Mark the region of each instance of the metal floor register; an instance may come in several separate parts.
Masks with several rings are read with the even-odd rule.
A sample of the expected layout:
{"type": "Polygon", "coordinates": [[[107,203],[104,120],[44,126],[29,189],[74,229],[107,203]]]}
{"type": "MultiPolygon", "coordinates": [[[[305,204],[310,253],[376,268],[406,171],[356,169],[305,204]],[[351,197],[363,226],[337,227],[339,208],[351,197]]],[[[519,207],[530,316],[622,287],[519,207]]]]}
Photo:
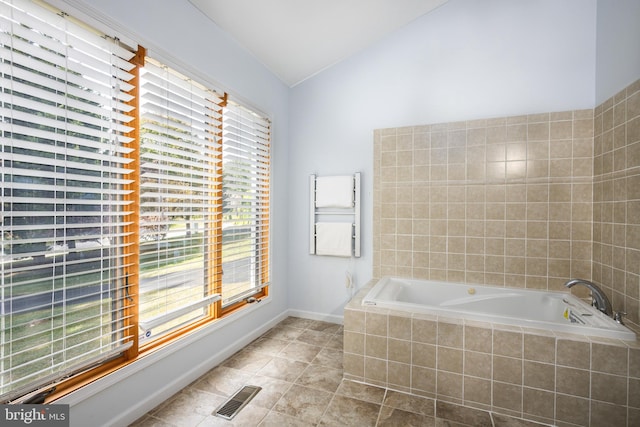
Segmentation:
{"type": "Polygon", "coordinates": [[[233,395],[233,396],[214,412],[214,415],[229,420],[233,419],[240,411],[245,406],[250,402],[261,389],[261,387],[255,386],[245,386],[233,395]]]}

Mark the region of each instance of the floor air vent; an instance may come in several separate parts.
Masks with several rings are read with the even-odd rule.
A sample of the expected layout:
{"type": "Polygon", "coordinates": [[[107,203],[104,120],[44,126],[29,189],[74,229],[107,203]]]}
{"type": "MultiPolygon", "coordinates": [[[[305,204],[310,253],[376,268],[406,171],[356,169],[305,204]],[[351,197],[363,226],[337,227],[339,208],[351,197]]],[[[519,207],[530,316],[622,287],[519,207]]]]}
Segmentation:
{"type": "Polygon", "coordinates": [[[230,420],[236,416],[242,408],[248,404],[251,400],[261,389],[261,387],[255,386],[245,386],[237,392],[226,402],[214,412],[214,415],[225,419],[230,420]]]}

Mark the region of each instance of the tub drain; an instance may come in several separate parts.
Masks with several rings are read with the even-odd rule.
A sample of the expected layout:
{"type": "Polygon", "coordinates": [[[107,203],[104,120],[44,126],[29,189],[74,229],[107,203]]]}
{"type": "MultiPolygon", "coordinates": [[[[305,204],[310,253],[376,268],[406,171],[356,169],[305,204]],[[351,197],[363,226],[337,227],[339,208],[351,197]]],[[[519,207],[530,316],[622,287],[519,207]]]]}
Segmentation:
{"type": "Polygon", "coordinates": [[[220,407],[214,412],[214,415],[225,419],[230,420],[236,416],[244,406],[246,406],[251,400],[261,389],[261,387],[255,386],[244,386],[220,407]]]}

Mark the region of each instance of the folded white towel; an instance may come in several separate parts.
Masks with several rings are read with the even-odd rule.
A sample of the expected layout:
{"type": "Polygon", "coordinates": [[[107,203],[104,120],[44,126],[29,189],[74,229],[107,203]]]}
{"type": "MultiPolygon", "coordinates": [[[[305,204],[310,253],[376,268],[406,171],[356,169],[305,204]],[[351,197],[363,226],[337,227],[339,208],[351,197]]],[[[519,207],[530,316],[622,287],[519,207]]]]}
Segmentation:
{"type": "Polygon", "coordinates": [[[348,257],[352,256],[352,235],[353,237],[352,223],[338,223],[320,222],[315,224],[316,237],[316,254],[333,256],[348,257]]]}
{"type": "Polygon", "coordinates": [[[354,187],[353,176],[348,175],[344,176],[328,176],[316,178],[316,185],[315,204],[317,208],[326,207],[349,208],[353,207],[353,194],[354,187]]]}

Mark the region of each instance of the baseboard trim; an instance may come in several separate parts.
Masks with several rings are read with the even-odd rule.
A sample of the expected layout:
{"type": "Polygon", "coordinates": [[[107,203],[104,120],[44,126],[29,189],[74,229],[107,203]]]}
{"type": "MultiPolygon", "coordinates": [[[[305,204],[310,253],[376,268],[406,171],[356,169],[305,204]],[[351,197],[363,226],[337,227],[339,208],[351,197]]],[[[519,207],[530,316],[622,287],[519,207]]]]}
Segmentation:
{"type": "Polygon", "coordinates": [[[323,321],[342,325],[344,320],[343,316],[333,315],[308,311],[300,310],[295,310],[289,309],[288,312],[289,316],[299,317],[312,320],[323,321]]]}

